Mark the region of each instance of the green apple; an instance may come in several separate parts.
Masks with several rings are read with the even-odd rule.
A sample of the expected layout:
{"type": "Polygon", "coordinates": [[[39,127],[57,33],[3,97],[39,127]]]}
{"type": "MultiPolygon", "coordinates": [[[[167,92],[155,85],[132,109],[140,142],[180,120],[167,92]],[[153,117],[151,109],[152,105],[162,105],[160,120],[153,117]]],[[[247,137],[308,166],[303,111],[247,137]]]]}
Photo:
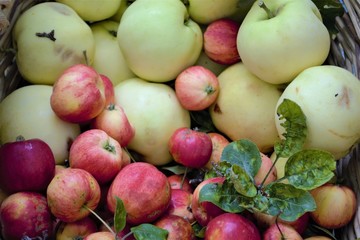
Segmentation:
{"type": "Polygon", "coordinates": [[[93,0],[89,1],[81,0],[56,0],[56,1],[67,5],[74,9],[79,15],[83,20],[91,22],[99,21],[107,19],[114,15],[117,11],[120,6],[120,3],[124,0],[93,0]]]}
{"type": "Polygon", "coordinates": [[[90,27],[78,15],[73,9],[64,4],[55,2],[44,2],[33,6],[20,15],[15,24],[13,31],[14,46],[16,50],[16,61],[19,71],[24,79],[34,84],[53,84],[65,69],[76,64],[82,63],[92,65],[95,46],[95,42],[90,27]]]}
{"type": "Polygon", "coordinates": [[[245,66],[254,74],[262,80],[275,84],[287,83],[291,81],[303,70],[309,67],[323,64],[329,54],[331,38],[326,26],[322,23],[322,17],[316,5],[310,0],[292,1],[294,0],[265,0],[255,2],[242,23],[237,35],[237,45],[240,56],[245,66]]]}
{"type": "Polygon", "coordinates": [[[190,127],[190,116],[189,112],[183,108],[177,98],[174,90],[169,85],[162,83],[152,83],[139,78],[134,78],[123,81],[115,86],[115,95],[116,101],[124,110],[129,121],[135,129],[135,135],[126,147],[142,155],[144,161],[156,165],[163,165],[171,162],[172,158],[169,152],[168,146],[168,142],[175,130],[181,127],[190,127]]]}
{"type": "Polygon", "coordinates": [[[109,18],[109,20],[114,20],[112,21],[120,22],[122,16],[125,11],[129,5],[135,1],[136,0],[120,0],[120,5],[117,11],[114,15],[109,18]]]}
{"type": "Polygon", "coordinates": [[[221,73],[218,77],[220,88],[219,94],[217,100],[209,109],[211,118],[216,128],[223,133],[233,141],[241,139],[248,139],[254,142],[262,153],[267,153],[272,150],[275,142],[279,140],[274,118],[275,107],[281,94],[276,85],[273,85],[261,80],[247,70],[241,62],[230,66],[221,73]]]}
{"type": "Polygon", "coordinates": [[[198,58],[202,49],[203,40],[201,29],[198,24],[191,20],[184,4],[179,0],[137,0],[131,4],[123,14],[118,29],[118,42],[130,69],[139,77],[145,80],[156,82],[166,82],[175,79],[178,74],[187,67],[193,65],[198,58]]]}
{"type": "Polygon", "coordinates": [[[119,47],[117,39],[117,32],[119,24],[118,22],[110,20],[105,20],[94,23],[90,25],[95,41],[95,52],[93,66],[95,70],[102,74],[106,76],[112,81],[113,85],[116,85],[122,81],[131,78],[135,77],[135,75],[129,68],[119,47]]]}

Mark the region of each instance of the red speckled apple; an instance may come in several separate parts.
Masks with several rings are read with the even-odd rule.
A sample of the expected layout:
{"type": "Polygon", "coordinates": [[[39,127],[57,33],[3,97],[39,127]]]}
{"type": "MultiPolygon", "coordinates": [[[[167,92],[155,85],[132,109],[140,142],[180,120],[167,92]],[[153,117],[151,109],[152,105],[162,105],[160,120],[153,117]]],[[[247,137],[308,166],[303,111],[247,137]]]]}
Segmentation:
{"type": "Polygon", "coordinates": [[[193,191],[193,188],[190,183],[188,178],[181,174],[174,174],[167,177],[171,187],[171,189],[181,189],[189,192],[190,193],[194,192],[193,191]]]}
{"type": "Polygon", "coordinates": [[[77,221],[68,223],[60,221],[57,226],[56,229],[56,240],[67,240],[78,239],[82,239],[88,235],[97,231],[97,226],[95,222],[92,218],[88,217],[83,218],[77,221]]]}
{"type": "Polygon", "coordinates": [[[189,192],[185,190],[179,189],[172,189],[171,192],[171,197],[169,205],[167,210],[164,215],[176,215],[182,217],[191,223],[192,223],[196,220],[195,219],[193,215],[191,207],[192,201],[192,193],[189,192]]]}
{"type": "Polygon", "coordinates": [[[167,230],[168,232],[167,240],[195,240],[195,238],[194,231],[190,222],[179,216],[171,215],[166,215],[157,220],[154,224],[156,226],[163,229],[167,230]]]}
{"type": "Polygon", "coordinates": [[[210,169],[212,169],[213,165],[214,164],[219,163],[221,159],[221,155],[223,150],[230,142],[225,136],[219,133],[215,132],[209,132],[208,135],[210,136],[212,143],[212,153],[208,162],[206,163],[205,168],[210,169]]]}
{"type": "Polygon", "coordinates": [[[104,85],[104,86],[105,104],[103,105],[108,106],[110,104],[116,103],[115,102],[115,95],[114,86],[110,78],[103,74],[99,74],[104,85]]]}

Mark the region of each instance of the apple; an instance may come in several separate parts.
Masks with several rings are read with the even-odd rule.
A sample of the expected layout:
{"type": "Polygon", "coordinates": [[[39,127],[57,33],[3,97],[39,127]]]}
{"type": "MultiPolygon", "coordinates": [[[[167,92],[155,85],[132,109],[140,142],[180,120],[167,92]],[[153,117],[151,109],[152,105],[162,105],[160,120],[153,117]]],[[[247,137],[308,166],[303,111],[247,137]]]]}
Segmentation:
{"type": "Polygon", "coordinates": [[[164,215],[174,215],[179,216],[191,223],[194,223],[195,219],[193,215],[191,207],[192,201],[192,193],[189,192],[185,190],[179,189],[171,189],[171,197],[169,205],[166,212],[165,211],[164,215]]]}
{"type": "MultiPolygon", "coordinates": [[[[122,52],[120,49],[117,38],[117,34],[119,22],[108,20],[101,21],[90,24],[91,29],[94,37],[96,50],[94,56],[94,61],[92,65],[95,70],[101,74],[105,75],[110,79],[114,86],[124,80],[135,77],[135,74],[130,70],[122,52]]],[[[124,0],[120,0],[122,6],[126,1],[124,0]]]]}
{"type": "Polygon", "coordinates": [[[105,240],[114,240],[115,238],[114,234],[108,231],[100,231],[98,232],[92,233],[88,235],[84,238],[82,239],[85,240],[100,240],[98,239],[105,240]]]}
{"type": "Polygon", "coordinates": [[[311,218],[320,226],[330,229],[337,229],[347,225],[353,218],[357,210],[357,201],[356,196],[353,189],[345,185],[338,185],[330,183],[327,183],[314,189],[310,192],[314,199],[316,203],[317,207],[314,212],[310,212],[311,218]]]}
{"type": "Polygon", "coordinates": [[[154,222],[154,226],[164,229],[168,231],[167,240],[195,240],[195,236],[194,231],[190,222],[179,216],[173,215],[167,215],[163,216],[154,222]]]}
{"type": "Polygon", "coordinates": [[[207,134],[196,129],[192,129],[185,127],[176,130],[172,135],[170,139],[168,144],[170,153],[173,157],[175,162],[187,167],[194,168],[199,168],[204,167],[209,160],[212,152],[212,143],[211,138],[207,134]]]}
{"type": "Polygon", "coordinates": [[[214,104],[210,106],[209,111],[212,121],[217,130],[232,141],[240,139],[248,139],[255,143],[261,152],[267,153],[273,150],[273,146],[279,139],[278,132],[275,124],[274,113],[276,109],[276,105],[281,95],[281,91],[277,85],[270,84],[258,78],[247,69],[244,64],[240,62],[232,65],[225,69],[218,77],[220,85],[220,89],[218,97],[214,104]]]}
{"type": "Polygon", "coordinates": [[[182,174],[171,174],[173,175],[169,175],[167,178],[170,184],[171,189],[181,189],[186,191],[190,193],[194,192],[193,191],[193,188],[188,178],[182,174]]]}
{"type": "Polygon", "coordinates": [[[167,82],[176,78],[179,73],[186,68],[194,64],[199,56],[203,45],[203,37],[201,29],[198,24],[191,19],[183,2],[176,0],[137,0],[129,6],[123,14],[119,25],[117,37],[120,48],[129,67],[135,75],[146,80],[154,82],[167,82]]]}
{"type": "Polygon", "coordinates": [[[204,50],[202,50],[199,57],[198,58],[194,65],[204,67],[208,69],[212,72],[217,76],[224,70],[229,66],[226,65],[217,63],[208,57],[204,50]]]}
{"type": "Polygon", "coordinates": [[[224,135],[216,132],[208,132],[210,133],[206,133],[210,136],[212,143],[212,153],[208,162],[206,163],[205,168],[209,170],[213,168],[213,164],[219,163],[221,159],[221,157],[223,150],[230,142],[224,135]]]}
{"type": "Polygon", "coordinates": [[[203,38],[204,38],[204,50],[207,55],[214,61],[221,64],[230,65],[234,64],[240,61],[240,56],[237,47],[237,34],[241,24],[234,20],[226,18],[222,18],[214,21],[207,25],[203,38]]]}
{"type": "Polygon", "coordinates": [[[38,138],[47,143],[50,147],[54,155],[56,164],[64,164],[69,155],[69,147],[72,142],[80,133],[80,126],[77,124],[69,123],[60,119],[52,110],[50,104],[50,99],[52,92],[52,87],[43,85],[29,85],[17,89],[8,95],[0,104],[0,141],[3,145],[8,142],[13,142],[16,137],[21,135],[26,139],[38,138]]]}
{"type": "Polygon", "coordinates": [[[332,240],[332,238],[324,236],[313,236],[309,237],[303,239],[305,240],[332,240]]]}
{"type": "Polygon", "coordinates": [[[291,226],[283,223],[275,223],[268,227],[263,234],[263,240],[281,240],[285,239],[298,240],[303,240],[303,239],[299,233],[291,226]]]}
{"type": "Polygon", "coordinates": [[[219,92],[219,82],[216,75],[208,69],[202,66],[190,66],[182,71],[175,79],[175,92],[178,99],[181,104],[185,109],[193,111],[199,111],[208,108],[211,104],[215,102],[219,92]]]}
{"type": "Polygon", "coordinates": [[[53,226],[52,217],[45,196],[39,193],[33,192],[18,192],[10,195],[2,202],[0,209],[1,235],[5,240],[26,239],[24,237],[36,239],[38,238],[45,239],[51,238],[53,231],[53,226]]]}
{"type": "Polygon", "coordinates": [[[97,0],[87,1],[85,2],[81,0],[56,0],[56,1],[67,5],[76,11],[79,16],[85,21],[93,22],[98,21],[104,20],[114,15],[119,7],[120,7],[120,2],[122,1],[114,0],[106,0],[108,1],[97,0]]]}
{"type": "Polygon", "coordinates": [[[132,161],[132,157],[131,155],[126,148],[122,147],[122,167],[123,167],[131,163],[132,161]]]}
{"type": "Polygon", "coordinates": [[[90,212],[96,208],[100,200],[101,193],[99,184],[93,176],[88,172],[82,169],[68,168],[55,175],[55,176],[49,184],[46,192],[47,200],[51,213],[60,220],[66,222],[73,222],[89,216],[90,212]]]}
{"type": "Polygon", "coordinates": [[[274,84],[279,84],[291,82],[298,74],[309,67],[322,65],[325,61],[329,53],[331,41],[329,31],[323,23],[321,15],[319,10],[313,1],[309,0],[301,1],[294,1],[288,0],[284,1],[264,0],[263,2],[255,1],[242,23],[238,32],[237,39],[237,47],[242,61],[248,70],[259,78],[267,82],[274,84]]]}
{"type": "Polygon", "coordinates": [[[15,23],[12,34],[16,51],[16,59],[17,67],[22,77],[29,82],[33,84],[37,84],[52,85],[62,73],[66,69],[75,64],[92,64],[95,50],[95,43],[93,35],[89,26],[74,10],[67,5],[55,2],[43,2],[35,5],[22,12],[15,23]]]}
{"type": "MultiPolygon", "coordinates": [[[[334,155],[335,159],[340,159],[348,154],[352,147],[359,141],[360,131],[360,108],[356,107],[360,105],[360,83],[359,79],[346,69],[337,66],[329,65],[324,65],[308,68],[299,74],[285,89],[278,101],[277,106],[286,98],[291,100],[297,104],[302,110],[306,117],[307,135],[303,148],[316,148],[328,151],[334,155]],[[311,99],[307,96],[312,96],[311,99]]],[[[274,111],[276,127],[280,136],[284,133],[285,129],[280,125],[282,121],[274,111]]]]}
{"type": "Polygon", "coordinates": [[[89,217],[84,218],[74,222],[62,222],[61,220],[56,228],[56,240],[67,240],[78,239],[82,239],[88,235],[97,231],[98,229],[96,223],[93,219],[89,217]]]}
{"type": "Polygon", "coordinates": [[[103,74],[99,74],[102,80],[103,80],[104,86],[105,104],[103,105],[108,106],[110,104],[116,103],[115,102],[115,98],[114,85],[111,80],[107,76],[103,74]]]}
{"type": "Polygon", "coordinates": [[[258,186],[261,185],[261,184],[266,185],[276,180],[277,180],[277,174],[276,169],[277,168],[273,167],[273,161],[266,155],[265,154],[260,152],[262,162],[260,168],[254,178],[255,184],[256,185],[258,186]],[[270,173],[269,174],[266,179],[265,178],[268,173],[270,173]],[[263,183],[264,178],[265,180],[263,183]]]}
{"type": "Polygon", "coordinates": [[[112,103],[107,105],[101,113],[93,119],[91,121],[91,128],[104,130],[108,135],[116,140],[122,147],[126,147],[135,135],[135,129],[131,123],[130,123],[124,110],[119,104],[112,103]]]}
{"type": "Polygon", "coordinates": [[[86,123],[98,115],[104,109],[106,100],[105,95],[105,88],[104,83],[100,75],[92,67],[82,64],[77,64],[66,69],[56,81],[53,86],[53,91],[50,100],[51,107],[57,116],[65,121],[76,123],[86,123]]]}
{"type": "Polygon", "coordinates": [[[114,213],[116,205],[116,197],[120,198],[123,202],[127,215],[127,222],[130,224],[136,225],[144,223],[149,223],[155,220],[164,213],[169,205],[171,197],[171,190],[170,185],[165,174],[163,173],[153,165],[145,162],[135,162],[126,166],[120,171],[112,182],[109,189],[107,197],[107,204],[110,211],[114,213]]]}
{"type": "Polygon", "coordinates": [[[79,168],[87,171],[94,177],[99,184],[104,184],[113,180],[122,167],[122,149],[119,143],[104,131],[99,129],[89,129],[82,133],[76,138],[71,146],[69,156],[69,164],[71,168],[79,168]]]}
{"type": "Polygon", "coordinates": [[[120,6],[115,14],[109,18],[109,20],[116,21],[116,22],[120,22],[121,18],[123,14],[127,8],[131,4],[135,1],[132,0],[121,0],[120,2],[120,6]]]}

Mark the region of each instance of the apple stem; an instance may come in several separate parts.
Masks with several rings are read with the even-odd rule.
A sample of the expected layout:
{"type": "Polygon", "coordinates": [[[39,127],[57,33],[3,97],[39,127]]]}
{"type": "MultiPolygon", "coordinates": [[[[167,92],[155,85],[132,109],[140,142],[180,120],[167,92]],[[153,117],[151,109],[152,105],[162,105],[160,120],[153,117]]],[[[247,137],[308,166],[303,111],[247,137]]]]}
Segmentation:
{"type": "Polygon", "coordinates": [[[275,16],[272,11],[268,8],[264,2],[265,1],[260,0],[262,1],[259,1],[258,6],[259,4],[259,7],[265,10],[267,14],[269,19],[275,17],[275,16]]]}
{"type": "Polygon", "coordinates": [[[279,154],[279,156],[278,154],[273,162],[271,167],[267,173],[259,186],[259,188],[260,190],[263,186],[266,180],[269,176],[271,172],[275,166],[276,163],[280,157],[281,154],[279,154]]]}
{"type": "Polygon", "coordinates": [[[25,141],[25,138],[21,135],[20,135],[16,137],[16,142],[25,141]]]}
{"type": "Polygon", "coordinates": [[[187,168],[186,166],[185,171],[182,178],[180,186],[181,190],[183,187],[183,185],[187,175],[188,170],[188,166],[187,168]]]}
{"type": "Polygon", "coordinates": [[[136,161],[129,151],[128,150],[127,148],[123,148],[124,152],[125,150],[126,152],[129,156],[132,162],[136,162],[136,161]]]}
{"type": "Polygon", "coordinates": [[[86,50],[84,50],[83,53],[85,61],[85,64],[88,65],[89,65],[89,63],[86,50]]]}
{"type": "Polygon", "coordinates": [[[105,227],[115,236],[116,236],[116,234],[113,230],[99,215],[94,211],[85,205],[83,207],[91,213],[103,224],[104,224],[105,227]]]}

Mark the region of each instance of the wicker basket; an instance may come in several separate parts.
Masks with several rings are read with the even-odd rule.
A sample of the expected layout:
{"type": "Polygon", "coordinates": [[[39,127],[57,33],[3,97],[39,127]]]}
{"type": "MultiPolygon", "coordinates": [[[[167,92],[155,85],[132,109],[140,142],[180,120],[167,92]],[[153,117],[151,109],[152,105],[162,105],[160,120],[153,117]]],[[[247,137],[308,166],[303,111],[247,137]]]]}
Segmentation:
{"type": "MultiPolygon", "coordinates": [[[[23,84],[27,84],[21,77],[17,69],[14,51],[11,50],[12,43],[11,34],[12,29],[17,18],[23,11],[36,4],[41,2],[50,1],[48,0],[0,0],[0,80],[0,102],[10,93],[23,84]]],[[[336,17],[336,28],[340,31],[332,41],[331,51],[327,60],[329,64],[336,65],[347,69],[359,78],[360,74],[360,0],[339,0],[343,3],[345,10],[345,14],[341,17],[336,17]]],[[[353,188],[357,196],[358,204],[358,210],[352,222],[345,227],[335,231],[337,239],[350,240],[360,239],[360,147],[358,144],[348,156],[343,159],[338,161],[338,166],[337,171],[339,176],[344,177],[345,183],[353,188]]]]}

